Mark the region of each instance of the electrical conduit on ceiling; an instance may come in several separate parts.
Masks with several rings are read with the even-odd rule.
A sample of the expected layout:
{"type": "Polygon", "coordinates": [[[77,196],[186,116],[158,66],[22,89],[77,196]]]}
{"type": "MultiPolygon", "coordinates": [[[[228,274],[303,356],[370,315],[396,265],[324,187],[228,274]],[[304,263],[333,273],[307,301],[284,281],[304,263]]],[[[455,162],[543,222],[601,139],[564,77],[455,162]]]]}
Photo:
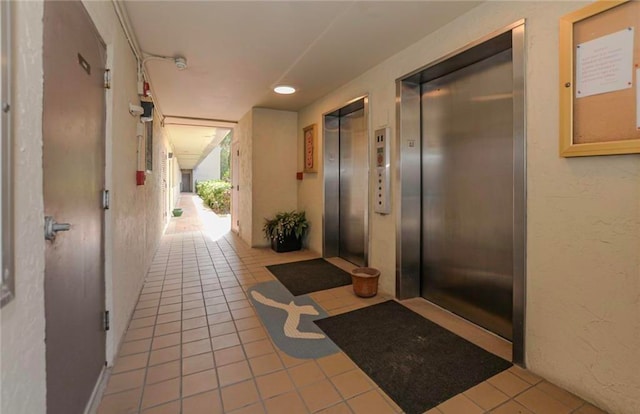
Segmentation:
{"type": "MultiPolygon", "coordinates": [[[[144,79],[148,79],[153,96],[157,96],[153,89],[153,85],[146,70],[145,63],[150,60],[156,59],[161,60],[169,60],[173,62],[179,70],[186,69],[186,59],[183,57],[172,57],[148,54],[142,51],[136,38],[132,31],[131,24],[123,4],[121,0],[111,0],[119,22],[132,51],[136,57],[137,63],[138,89],[138,94],[142,95],[142,91],[144,79]]],[[[179,120],[183,119],[187,121],[182,125],[205,126],[209,126],[211,123],[231,125],[232,128],[238,121],[196,118],[177,116],[171,116],[172,119],[179,120]]],[[[154,99],[154,105],[164,126],[165,116],[158,101],[154,99]]]]}

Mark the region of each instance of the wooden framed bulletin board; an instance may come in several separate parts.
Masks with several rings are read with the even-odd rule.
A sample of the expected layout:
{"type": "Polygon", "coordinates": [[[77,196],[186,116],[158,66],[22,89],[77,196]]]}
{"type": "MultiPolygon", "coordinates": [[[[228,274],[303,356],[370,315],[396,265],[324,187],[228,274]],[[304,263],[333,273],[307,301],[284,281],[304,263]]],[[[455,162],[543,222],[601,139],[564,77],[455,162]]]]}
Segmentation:
{"type": "Polygon", "coordinates": [[[304,145],[304,173],[314,173],[318,171],[317,160],[317,130],[316,123],[308,126],[303,129],[304,145]]]}
{"type": "Polygon", "coordinates": [[[560,155],[565,157],[640,153],[640,89],[638,85],[640,78],[640,1],[617,0],[613,1],[601,0],[560,18],[560,57],[560,155]]]}

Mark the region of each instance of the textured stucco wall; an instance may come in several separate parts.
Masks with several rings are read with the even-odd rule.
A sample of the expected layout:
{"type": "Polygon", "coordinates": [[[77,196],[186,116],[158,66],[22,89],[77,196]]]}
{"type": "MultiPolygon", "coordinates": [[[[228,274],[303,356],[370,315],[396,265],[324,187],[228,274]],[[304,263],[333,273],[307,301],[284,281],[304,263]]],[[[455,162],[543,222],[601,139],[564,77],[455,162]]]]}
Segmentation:
{"type": "MultiPolygon", "coordinates": [[[[528,222],[527,271],[526,360],[530,369],[613,413],[640,413],[640,321],[640,156],[634,155],[566,159],[558,157],[558,17],[588,4],[583,2],[486,2],[301,111],[298,126],[322,122],[322,114],[357,96],[369,93],[371,128],[390,125],[395,135],[395,79],[519,19],[527,18],[526,51],[526,76],[528,222]]],[[[371,220],[370,264],[382,270],[381,289],[393,294],[395,283],[395,227],[397,206],[389,216],[372,215],[371,220]]],[[[299,185],[299,208],[305,208],[313,221],[322,218],[322,170],[317,176],[307,175],[299,185]]],[[[321,252],[321,237],[311,233],[310,248],[321,252]]],[[[301,167],[302,136],[298,133],[298,162],[301,167]]],[[[392,160],[397,159],[395,136],[392,142],[392,160]]]]}
{"type": "Polygon", "coordinates": [[[238,183],[239,187],[238,196],[238,217],[233,217],[232,220],[238,220],[239,224],[239,235],[247,244],[251,244],[252,220],[252,137],[253,111],[250,111],[242,117],[234,129],[233,136],[234,142],[238,142],[239,158],[239,171],[233,173],[238,175],[238,183]]]}
{"type": "MultiPolygon", "coordinates": [[[[169,171],[167,163],[167,154],[172,151],[169,141],[168,135],[161,126],[161,119],[157,110],[154,111],[153,134],[153,169],[151,174],[147,174],[145,186],[146,228],[145,226],[146,242],[146,247],[145,251],[146,257],[145,271],[150,265],[166,225],[171,216],[167,214],[166,206],[167,207],[166,193],[163,193],[163,187],[167,185],[169,171]],[[165,164],[164,171],[162,164],[164,159],[165,164]]],[[[168,191],[167,186],[164,190],[168,191]]]]}
{"type": "Polygon", "coordinates": [[[258,108],[253,108],[253,130],[252,137],[253,151],[256,155],[253,160],[253,194],[252,227],[251,246],[268,246],[269,242],[264,236],[262,230],[265,218],[271,217],[280,211],[289,211],[297,208],[296,170],[297,166],[297,147],[296,142],[297,120],[297,113],[293,112],[258,108]]]}
{"type": "Polygon", "coordinates": [[[202,181],[216,179],[214,180],[220,179],[220,161],[221,147],[219,146],[212,150],[209,154],[194,170],[194,183],[197,181],[202,181]]]}
{"type": "Polygon", "coordinates": [[[239,144],[239,168],[238,217],[232,220],[239,219],[239,236],[251,246],[265,246],[269,244],[263,235],[262,230],[265,218],[272,216],[279,211],[295,210],[297,206],[297,197],[295,171],[297,166],[296,143],[297,113],[293,112],[259,108],[254,108],[243,116],[236,126],[233,133],[233,142],[239,144]]]}
{"type": "MultiPolygon", "coordinates": [[[[166,214],[161,219],[162,233],[166,228],[172,216],[171,211],[175,208],[179,194],[180,166],[177,157],[168,158],[168,154],[175,152],[168,135],[165,129],[160,127],[160,120],[158,114],[154,114],[154,127],[156,130],[154,137],[157,141],[159,156],[165,158],[166,165],[163,177],[164,182],[161,184],[166,186],[166,192],[163,196],[160,189],[159,197],[166,197],[166,201],[164,201],[164,207],[166,207],[166,214]]],[[[159,157],[159,163],[163,162],[159,157]]]]}
{"type": "Polygon", "coordinates": [[[128,111],[129,102],[138,104],[136,59],[125,37],[111,3],[84,1],[85,6],[107,46],[107,67],[111,69],[112,79],[111,89],[107,90],[106,163],[106,183],[111,192],[111,208],[106,212],[105,239],[106,308],[111,311],[112,323],[107,339],[107,360],[112,363],[135,306],[145,275],[165,226],[167,217],[163,213],[162,185],[167,178],[161,174],[161,158],[170,152],[168,140],[161,127],[158,111],[154,111],[153,172],[148,175],[144,186],[137,186],[135,178],[138,162],[138,129],[139,117],[133,117],[128,111]]]}
{"type": "Polygon", "coordinates": [[[558,16],[580,5],[565,3],[551,7],[543,4],[534,6],[536,18],[530,20],[527,101],[528,232],[527,263],[527,361],[533,370],[569,389],[592,400],[611,413],[640,413],[640,155],[608,156],[565,159],[558,157],[558,97],[557,22],[558,16]]]}
{"type": "Polygon", "coordinates": [[[15,299],[0,310],[0,412],[15,414],[44,413],[46,406],[44,288],[44,240],[43,236],[44,214],[42,190],[42,122],[43,72],[42,55],[43,35],[42,30],[43,2],[13,2],[13,26],[12,34],[14,43],[13,76],[13,118],[15,150],[15,279],[15,299]]]}
{"type": "Polygon", "coordinates": [[[137,96],[137,82],[136,61],[120,26],[112,4],[105,2],[84,1],[85,6],[107,46],[107,65],[111,70],[112,81],[111,88],[106,91],[107,109],[106,140],[106,185],[111,194],[111,206],[105,216],[105,265],[106,305],[111,315],[111,328],[107,336],[107,359],[111,365],[116,354],[136,302],[147,266],[147,259],[145,229],[146,218],[145,187],[136,187],[135,176],[137,161],[138,141],[136,137],[138,118],[131,116],[128,110],[129,102],[134,103],[140,102],[137,96]]]}
{"type": "Polygon", "coordinates": [[[171,168],[169,172],[170,176],[170,187],[172,187],[172,195],[170,210],[171,210],[176,206],[178,199],[180,195],[180,189],[181,171],[179,163],[177,157],[174,156],[171,160],[171,168]]]}

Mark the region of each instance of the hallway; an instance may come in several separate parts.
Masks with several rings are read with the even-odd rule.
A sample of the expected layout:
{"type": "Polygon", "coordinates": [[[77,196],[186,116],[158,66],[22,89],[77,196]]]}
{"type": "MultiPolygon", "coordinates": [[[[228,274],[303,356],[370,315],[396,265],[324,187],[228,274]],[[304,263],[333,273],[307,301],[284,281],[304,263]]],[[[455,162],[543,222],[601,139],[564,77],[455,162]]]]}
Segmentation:
{"type": "MultiPolygon", "coordinates": [[[[378,299],[362,301],[346,287],[313,293],[299,300],[312,302],[318,317],[364,307],[357,315],[375,313],[374,301],[394,300],[495,355],[510,358],[529,371],[512,368],[433,409],[431,413],[640,414],[640,131],[633,107],[640,90],[640,2],[436,1],[234,2],[35,0],[0,2],[0,87],[2,144],[0,148],[0,413],[14,414],[330,412],[396,412],[398,408],[377,388],[381,386],[406,410],[419,413],[491,376],[493,372],[412,411],[377,374],[396,374],[387,359],[375,373],[353,352],[310,360],[292,359],[273,332],[284,325],[266,316],[254,290],[275,286],[284,289],[267,270],[267,265],[341,255],[340,240],[355,246],[367,265],[380,270],[378,299]],[[575,46],[602,40],[624,38],[624,88],[587,96],[575,96],[575,46]],[[364,99],[363,175],[352,188],[367,189],[355,214],[340,206],[340,146],[331,138],[364,99]],[[219,148],[233,191],[213,204],[231,205],[231,217],[217,217],[181,192],[183,175],[193,185],[203,160],[219,148]],[[277,254],[269,250],[262,229],[265,217],[292,210],[304,211],[310,226],[302,252],[277,254]],[[422,300],[456,311],[456,304],[500,312],[501,330],[510,323],[514,346],[422,300]],[[498,56],[505,72],[490,82],[481,80],[476,64],[498,56]],[[500,145],[479,145],[504,134],[480,133],[476,121],[494,125],[494,117],[506,131],[500,145]],[[359,220],[357,241],[329,219],[343,212],[342,224],[359,220]],[[624,111],[581,112],[612,98],[624,111]],[[500,164],[504,183],[488,175],[506,153],[514,165],[500,164]],[[593,145],[580,131],[591,131],[588,122],[599,122],[593,145]],[[185,216],[172,218],[172,210],[182,205],[185,216]],[[460,148],[470,157],[452,158],[460,148]],[[457,138],[478,147],[457,146],[457,138]]],[[[457,361],[463,379],[475,364],[448,352],[411,352],[398,339],[411,332],[403,315],[390,320],[395,333],[352,323],[366,332],[383,332],[384,344],[394,358],[433,356],[434,363],[413,363],[414,371],[393,384],[409,396],[425,396],[438,388],[433,369],[448,380],[457,361]]],[[[288,315],[312,310],[287,300],[288,315]]],[[[377,358],[369,337],[358,348],[377,358]]],[[[399,308],[421,324],[432,324],[399,308]]],[[[336,331],[357,338],[349,328],[336,331]]],[[[282,305],[286,299],[264,295],[282,305]]]]}
{"type": "MultiPolygon", "coordinates": [[[[279,254],[267,249],[250,249],[232,232],[221,233],[229,223],[206,209],[195,194],[183,194],[178,205],[185,211],[182,217],[172,219],[156,253],[98,410],[99,414],[137,414],[292,413],[399,413],[400,409],[343,352],[315,360],[294,359],[275,346],[245,294],[247,288],[255,284],[275,279],[264,265],[318,257],[307,251],[279,254]]],[[[512,368],[430,410],[429,414],[520,413],[552,414],[557,413],[596,414],[603,412],[521,368],[512,368]]],[[[424,300],[405,301],[407,306],[495,353],[508,357],[510,349],[504,342],[438,309],[428,307],[424,300]]],[[[389,299],[381,294],[369,300],[353,296],[351,285],[310,294],[331,316],[389,299]]],[[[349,266],[334,260],[336,265],[349,266]]]]}

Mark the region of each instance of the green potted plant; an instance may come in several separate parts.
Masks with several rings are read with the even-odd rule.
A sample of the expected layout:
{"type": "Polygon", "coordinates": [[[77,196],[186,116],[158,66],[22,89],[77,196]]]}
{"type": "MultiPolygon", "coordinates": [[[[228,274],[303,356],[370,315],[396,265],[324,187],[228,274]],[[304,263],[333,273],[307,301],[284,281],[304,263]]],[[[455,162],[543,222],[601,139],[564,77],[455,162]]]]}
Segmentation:
{"type": "Polygon", "coordinates": [[[294,210],[289,212],[278,212],[273,219],[265,219],[265,223],[263,227],[263,231],[267,239],[270,240],[272,249],[277,252],[287,252],[301,249],[302,244],[302,240],[308,230],[309,224],[305,216],[304,210],[299,212],[294,210]]]}

